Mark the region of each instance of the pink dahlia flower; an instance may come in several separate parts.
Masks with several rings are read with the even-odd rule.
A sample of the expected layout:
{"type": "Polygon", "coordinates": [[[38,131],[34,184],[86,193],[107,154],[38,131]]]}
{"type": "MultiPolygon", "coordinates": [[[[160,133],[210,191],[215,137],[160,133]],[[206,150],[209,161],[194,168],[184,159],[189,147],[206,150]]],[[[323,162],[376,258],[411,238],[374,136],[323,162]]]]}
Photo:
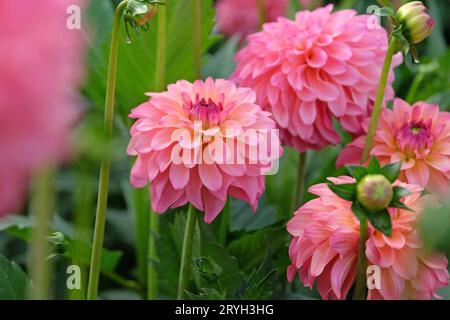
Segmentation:
{"type": "MultiPolygon", "coordinates": [[[[230,37],[234,35],[238,35],[242,38],[254,32],[258,31],[260,23],[257,0],[219,0],[217,3],[217,13],[216,17],[219,31],[230,37]]],[[[266,21],[271,22],[276,20],[278,16],[283,16],[286,12],[290,0],[264,0],[266,11],[266,21]]]]}
{"type": "MultiPolygon", "coordinates": [[[[424,102],[418,102],[412,106],[400,99],[395,99],[393,109],[383,109],[379,122],[371,154],[377,157],[382,164],[403,161],[400,180],[412,184],[416,184],[442,196],[449,195],[450,191],[450,112],[439,112],[439,105],[431,105],[424,102]]],[[[364,146],[366,136],[364,134],[346,146],[336,161],[338,166],[351,163],[358,163],[364,146]]]]}
{"type": "MultiPolygon", "coordinates": [[[[366,15],[357,16],[354,10],[345,10],[332,13],[333,6],[329,5],[311,12],[307,11],[298,12],[294,21],[279,17],[278,22],[265,24],[263,31],[249,36],[248,45],[239,52],[236,57],[238,64],[232,79],[241,85],[253,88],[257,92],[258,102],[264,109],[271,111],[280,129],[282,142],[297,149],[302,152],[308,149],[319,149],[329,144],[339,144],[340,137],[333,127],[333,116],[339,120],[343,128],[353,134],[362,132],[361,122],[368,116],[374,101],[388,42],[387,32],[372,21],[373,17],[366,15]]],[[[385,98],[389,99],[393,97],[392,87],[388,85],[385,98]]],[[[393,61],[395,66],[402,58],[398,54],[393,61]]],[[[393,80],[393,71],[388,79],[390,84],[393,80]]]]}
{"type": "Polygon", "coordinates": [[[22,201],[30,173],[48,162],[55,162],[64,157],[71,128],[77,113],[77,102],[75,91],[80,79],[82,51],[81,34],[80,30],[70,30],[65,26],[69,16],[66,12],[69,6],[75,4],[81,5],[83,1],[75,0],[50,0],[44,1],[22,0],[0,2],[0,82],[0,182],[0,216],[19,208],[22,201]]]}
{"type": "Polygon", "coordinates": [[[199,80],[192,83],[181,81],[168,86],[168,91],[160,93],[148,93],[151,99],[133,110],[130,117],[138,119],[131,129],[131,139],[128,149],[128,154],[138,156],[131,172],[131,184],[136,187],[144,187],[149,181],[153,211],[163,213],[170,208],[179,207],[189,202],[198,209],[205,212],[204,220],[209,223],[218,215],[230,195],[247,202],[256,210],[259,199],[265,188],[265,172],[271,169],[274,160],[280,157],[282,152],[273,120],[268,112],[263,111],[255,102],[256,98],[255,93],[250,89],[237,87],[233,82],[224,80],[214,80],[210,78],[203,82],[199,80]]]}
{"type": "MultiPolygon", "coordinates": [[[[294,217],[287,223],[287,230],[293,236],[289,249],[289,253],[292,263],[288,269],[288,279],[292,282],[298,270],[301,281],[306,286],[312,288],[316,280],[318,291],[323,299],[345,299],[356,278],[359,231],[359,222],[351,210],[351,202],[344,200],[331,191],[326,183],[312,186],[309,191],[319,197],[307,203],[296,211],[294,217]]],[[[412,193],[401,200],[415,212],[399,209],[389,209],[393,226],[392,237],[387,237],[369,225],[369,237],[366,243],[366,256],[370,265],[379,266],[381,273],[381,285],[379,289],[369,290],[367,299],[431,299],[439,288],[447,286],[449,282],[449,274],[447,270],[448,261],[444,255],[426,252],[417,231],[416,225],[418,218],[428,201],[438,201],[430,196],[421,196],[422,189],[417,186],[398,183],[403,187],[409,189],[412,193]]],[[[343,177],[328,179],[336,184],[355,182],[353,178],[343,177]]]]}

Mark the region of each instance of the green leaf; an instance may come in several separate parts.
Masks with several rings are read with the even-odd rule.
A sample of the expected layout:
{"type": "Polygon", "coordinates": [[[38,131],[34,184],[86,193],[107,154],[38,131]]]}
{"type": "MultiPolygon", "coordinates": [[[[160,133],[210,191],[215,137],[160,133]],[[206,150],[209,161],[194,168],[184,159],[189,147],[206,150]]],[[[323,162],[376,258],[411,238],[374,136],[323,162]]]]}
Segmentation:
{"type": "Polygon", "coordinates": [[[346,168],[351,176],[355,178],[357,181],[357,182],[362,179],[362,178],[368,174],[368,172],[366,168],[361,166],[351,165],[347,165],[346,168]]]}
{"type": "Polygon", "coordinates": [[[199,293],[197,294],[187,291],[186,293],[190,300],[225,300],[226,296],[226,292],[220,292],[217,290],[213,288],[201,288],[199,293]]]}
{"type": "Polygon", "coordinates": [[[367,169],[369,174],[373,174],[380,173],[381,169],[380,163],[379,163],[378,159],[374,156],[373,155],[370,161],[369,165],[367,169]]]}
{"type": "Polygon", "coordinates": [[[402,202],[399,200],[394,200],[389,204],[389,208],[398,208],[403,209],[409,211],[415,211],[413,210],[407,206],[402,202]]]}
{"type": "Polygon", "coordinates": [[[359,221],[363,221],[363,220],[368,218],[366,213],[366,209],[360,204],[358,202],[354,202],[351,207],[352,211],[358,219],[359,221]]]}
{"type": "Polygon", "coordinates": [[[407,189],[399,186],[395,186],[393,189],[393,201],[398,201],[402,198],[408,195],[413,194],[407,189]]]}
{"type": "Polygon", "coordinates": [[[354,201],[356,198],[356,183],[352,183],[354,184],[341,184],[337,185],[333,184],[329,184],[329,188],[336,194],[340,197],[346,200],[350,201],[354,201]]]}
{"type": "Polygon", "coordinates": [[[14,262],[10,261],[0,254],[0,300],[25,300],[27,297],[27,292],[30,282],[26,275],[20,267],[14,262]]]}
{"type": "Polygon", "coordinates": [[[374,228],[380,231],[384,234],[388,236],[392,236],[392,225],[391,218],[387,209],[379,211],[373,212],[366,209],[366,215],[374,228]]]}
{"type": "Polygon", "coordinates": [[[402,162],[398,162],[396,163],[388,164],[381,169],[381,174],[382,174],[392,183],[394,183],[397,179],[399,177],[400,171],[402,164],[402,162]]]}

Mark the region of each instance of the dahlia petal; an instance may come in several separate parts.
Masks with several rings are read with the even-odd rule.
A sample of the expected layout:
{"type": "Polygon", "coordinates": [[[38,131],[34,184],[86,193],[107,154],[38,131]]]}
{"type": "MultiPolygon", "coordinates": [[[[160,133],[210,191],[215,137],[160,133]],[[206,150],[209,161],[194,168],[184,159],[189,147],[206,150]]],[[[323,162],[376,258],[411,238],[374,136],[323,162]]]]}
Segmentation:
{"type": "Polygon", "coordinates": [[[176,165],[172,164],[170,167],[170,173],[169,175],[173,188],[177,190],[182,189],[186,186],[189,181],[189,169],[187,168],[183,165],[176,165]]]}
{"type": "Polygon", "coordinates": [[[222,176],[220,172],[215,164],[203,164],[199,166],[199,172],[200,178],[205,187],[212,191],[217,191],[221,188],[222,184],[222,176]]]}
{"type": "Polygon", "coordinates": [[[344,282],[352,268],[355,265],[356,255],[350,255],[342,259],[337,259],[333,266],[331,277],[331,285],[334,292],[338,299],[345,299],[344,293],[342,289],[343,289],[344,282]]]}

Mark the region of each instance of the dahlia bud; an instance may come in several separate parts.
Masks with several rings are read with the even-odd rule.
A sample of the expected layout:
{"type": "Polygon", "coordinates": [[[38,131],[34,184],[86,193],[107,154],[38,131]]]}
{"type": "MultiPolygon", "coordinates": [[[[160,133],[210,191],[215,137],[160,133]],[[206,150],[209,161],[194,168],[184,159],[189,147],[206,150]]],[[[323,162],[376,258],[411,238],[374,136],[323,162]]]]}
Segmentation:
{"type": "Polygon", "coordinates": [[[391,183],[386,177],[381,174],[369,174],[364,177],[358,182],[357,187],[357,198],[358,202],[368,209],[373,210],[382,210],[387,208],[391,202],[393,198],[393,188],[391,183]]]}
{"type": "Polygon", "coordinates": [[[396,16],[397,21],[404,27],[405,32],[405,36],[411,43],[415,44],[421,42],[431,34],[434,26],[434,21],[432,17],[428,14],[428,11],[424,4],[420,1],[413,1],[402,6],[398,9],[396,16]]]}
{"type": "Polygon", "coordinates": [[[154,4],[145,4],[146,9],[144,12],[136,14],[133,17],[134,22],[139,26],[142,26],[149,22],[151,18],[153,18],[155,15],[157,10],[157,6],[154,4]]]}

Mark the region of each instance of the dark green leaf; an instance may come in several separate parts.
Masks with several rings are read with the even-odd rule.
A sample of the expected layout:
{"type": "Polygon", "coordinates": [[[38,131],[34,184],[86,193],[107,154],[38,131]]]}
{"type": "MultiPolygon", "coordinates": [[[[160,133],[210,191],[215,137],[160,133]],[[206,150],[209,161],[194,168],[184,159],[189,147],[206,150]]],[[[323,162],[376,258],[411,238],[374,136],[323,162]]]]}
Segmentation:
{"type": "Polygon", "coordinates": [[[356,184],[354,183],[352,184],[340,184],[338,185],[330,184],[329,187],[332,191],[340,197],[346,200],[350,201],[354,201],[356,198],[356,184]]]}
{"type": "Polygon", "coordinates": [[[396,186],[393,189],[393,201],[398,201],[402,198],[406,196],[411,194],[411,192],[407,189],[402,187],[396,186]]]}
{"type": "Polygon", "coordinates": [[[26,300],[27,291],[29,286],[29,281],[26,275],[20,267],[14,262],[10,261],[0,254],[0,300],[26,300]]]}
{"type": "Polygon", "coordinates": [[[374,212],[372,211],[366,210],[366,215],[368,218],[373,227],[378,230],[384,234],[388,236],[392,236],[392,227],[391,218],[387,209],[383,210],[374,212]]]}
{"type": "Polygon", "coordinates": [[[351,165],[347,165],[346,168],[351,176],[355,178],[357,181],[361,180],[364,176],[368,174],[368,172],[366,168],[361,166],[351,165]]]}
{"type": "Polygon", "coordinates": [[[381,169],[381,174],[382,174],[392,183],[394,183],[397,179],[400,173],[400,171],[402,164],[401,162],[397,162],[397,163],[388,164],[381,169]]]}
{"type": "Polygon", "coordinates": [[[410,211],[415,211],[413,210],[407,206],[402,202],[398,200],[394,200],[389,204],[389,208],[398,208],[410,211]]]}
{"type": "Polygon", "coordinates": [[[364,207],[357,202],[354,202],[351,207],[352,211],[358,219],[360,221],[367,219],[366,210],[364,207]]]}
{"type": "Polygon", "coordinates": [[[380,163],[376,157],[372,156],[371,160],[370,161],[369,165],[367,169],[369,174],[373,174],[380,173],[381,169],[380,163]]]}

